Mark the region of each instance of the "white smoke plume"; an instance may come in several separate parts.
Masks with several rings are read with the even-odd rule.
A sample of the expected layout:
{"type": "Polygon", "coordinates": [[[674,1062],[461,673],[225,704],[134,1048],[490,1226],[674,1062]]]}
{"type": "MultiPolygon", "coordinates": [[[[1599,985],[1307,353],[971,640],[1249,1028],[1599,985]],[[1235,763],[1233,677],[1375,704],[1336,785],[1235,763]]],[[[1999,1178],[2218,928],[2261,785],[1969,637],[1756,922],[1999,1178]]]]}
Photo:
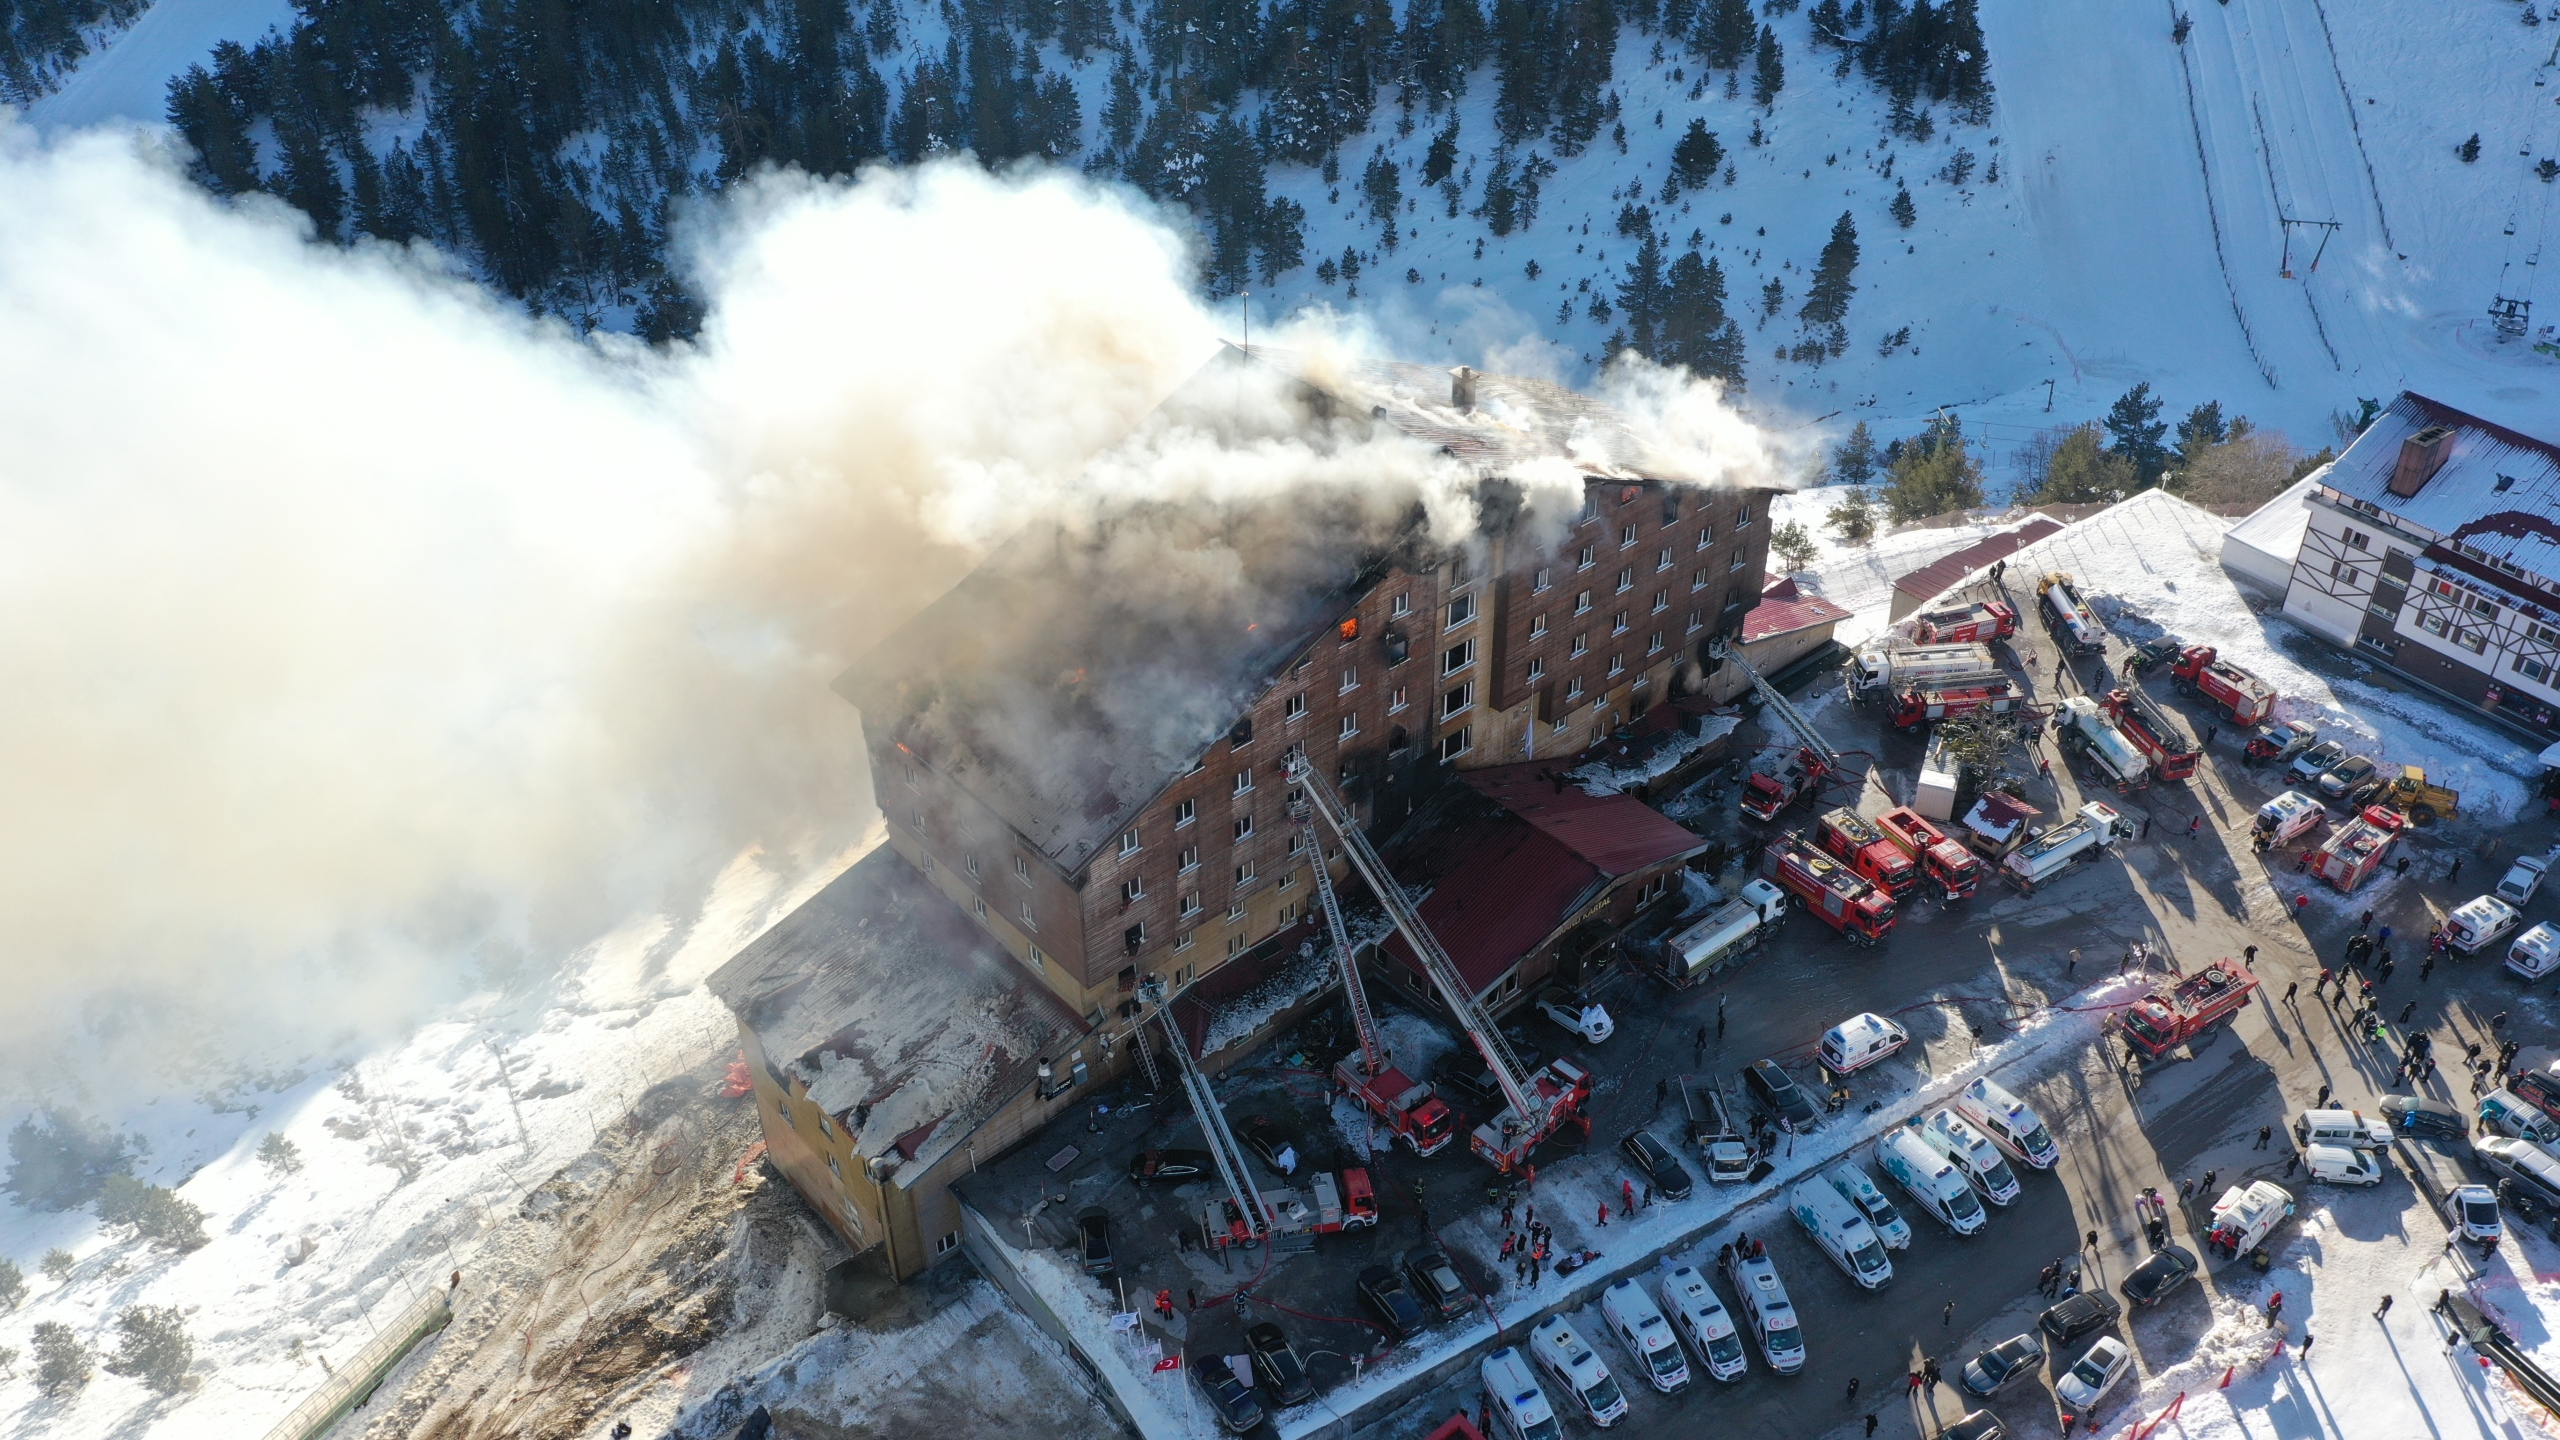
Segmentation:
{"type": "MultiPolygon", "coordinates": [[[[698,344],[670,355],[528,319],[418,251],[318,246],[280,204],[216,202],[183,180],[177,157],[103,133],[46,142],[0,111],[0,884],[0,1086],[40,1095],[70,1055],[92,1076],[198,1041],[290,1047],[400,1022],[524,954],[537,972],[632,912],[686,903],[729,858],[758,846],[786,866],[833,851],[870,819],[856,717],[826,683],[1021,525],[1118,502],[1374,485],[1383,466],[1456,525],[1454,476],[1409,446],[1391,461],[1261,439],[1161,438],[1092,465],[1215,352],[1219,326],[1191,292],[1185,241],[1146,201],[1054,172],[992,177],[961,163],[837,184],[774,176],[737,189],[697,234],[693,261],[710,310],[698,344]]],[[[1646,376],[1641,407],[1725,475],[1775,474],[1770,450],[1705,390],[1646,376]]],[[[1171,597],[1217,578],[1192,555],[1156,575],[1171,597]]]]}

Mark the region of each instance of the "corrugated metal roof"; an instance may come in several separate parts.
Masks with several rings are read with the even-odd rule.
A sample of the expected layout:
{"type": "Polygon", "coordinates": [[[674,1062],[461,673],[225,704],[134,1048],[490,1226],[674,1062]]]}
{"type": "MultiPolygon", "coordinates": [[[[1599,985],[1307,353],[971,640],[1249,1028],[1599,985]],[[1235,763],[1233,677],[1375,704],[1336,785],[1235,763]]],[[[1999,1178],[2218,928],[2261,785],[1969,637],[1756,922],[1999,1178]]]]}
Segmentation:
{"type": "Polygon", "coordinates": [[[1747,645],[1824,624],[1833,624],[1851,617],[1852,612],[1819,596],[1802,598],[1765,600],[1745,615],[1740,640],[1747,645]]]}
{"type": "Polygon", "coordinates": [[[1551,838],[1577,858],[1612,879],[1704,851],[1708,842],[1630,795],[1619,794],[1596,796],[1569,782],[1560,782],[1551,766],[1533,762],[1461,772],[1461,780],[1551,838]]]}
{"type": "Polygon", "coordinates": [[[1893,589],[1925,598],[1934,597],[1962,581],[1966,575],[2011,555],[2024,546],[2064,528],[2061,522],[2040,513],[2016,528],[1986,538],[1969,547],[1896,579],[1893,589]]]}
{"type": "Polygon", "coordinates": [[[2326,487],[2486,555],[2492,561],[2516,565],[2547,585],[2560,580],[2560,447],[2411,392],[2403,392],[2335,462],[2322,482],[2326,487]],[[2442,466],[2409,498],[2394,495],[2388,490],[2405,440],[2431,425],[2448,425],[2455,431],[2442,466]]]}
{"type": "MultiPolygon", "coordinates": [[[[1447,849],[1454,865],[1417,909],[1471,990],[1481,993],[1606,883],[1606,877],[1554,839],[1516,817],[1506,815],[1476,828],[1447,849]]],[[[1417,974],[1422,969],[1400,935],[1390,935],[1381,948],[1417,974]]]]}
{"type": "Polygon", "coordinates": [[[1087,1028],[936,887],[884,844],[872,851],[713,973],[707,986],[754,1031],[770,1060],[800,1072],[813,1100],[843,1119],[860,1103],[872,1107],[857,1140],[857,1153],[877,1157],[893,1145],[911,1160],[944,1152],[1035,1077],[1038,1058],[1063,1054],[1087,1028]]]}

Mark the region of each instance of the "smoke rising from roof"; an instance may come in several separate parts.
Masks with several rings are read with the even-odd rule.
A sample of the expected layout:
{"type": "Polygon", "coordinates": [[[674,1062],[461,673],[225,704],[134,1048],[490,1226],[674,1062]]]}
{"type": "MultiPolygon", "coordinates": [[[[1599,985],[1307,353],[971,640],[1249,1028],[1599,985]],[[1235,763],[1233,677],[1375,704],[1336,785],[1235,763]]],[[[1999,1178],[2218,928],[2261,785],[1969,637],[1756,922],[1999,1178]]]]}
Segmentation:
{"type": "MultiPolygon", "coordinates": [[[[0,722],[0,943],[13,1003],[0,1009],[0,1060],[33,1090],[72,1053],[92,1080],[203,1041],[292,1055],[327,1036],[397,1024],[529,956],[536,973],[632,913],[687,906],[722,863],[751,848],[790,868],[836,852],[871,818],[856,718],[827,682],[1032,521],[1087,535],[1122,524],[1106,553],[1159,604],[1197,604],[1228,582],[1229,551],[1115,517],[1211,495],[1238,502],[1319,487],[1370,515],[1419,504],[1454,529],[1468,516],[1462,468],[1399,436],[1310,446],[1242,413],[1227,430],[1159,427],[1094,465],[1216,352],[1217,324],[1191,293],[1185,242],[1144,201],[1054,172],[992,177],[961,163],[837,184],[768,175],[704,215],[691,247],[709,318],[696,346],[665,354],[524,317],[418,251],[314,245],[295,213],[258,197],[226,205],[183,181],[176,156],[101,133],[48,142],[0,112],[0,607],[0,668],[12,690],[0,722]]],[[[1700,388],[1633,376],[1636,396],[1724,474],[1775,474],[1768,448],[1700,388]]]]}

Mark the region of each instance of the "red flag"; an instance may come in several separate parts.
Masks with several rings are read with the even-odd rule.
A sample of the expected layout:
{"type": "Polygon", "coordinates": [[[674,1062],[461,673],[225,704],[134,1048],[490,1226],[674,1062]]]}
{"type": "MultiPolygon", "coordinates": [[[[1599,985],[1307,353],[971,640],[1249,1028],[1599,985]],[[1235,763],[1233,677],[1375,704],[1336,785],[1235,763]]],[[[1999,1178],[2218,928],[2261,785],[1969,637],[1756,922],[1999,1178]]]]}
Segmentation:
{"type": "Polygon", "coordinates": [[[1155,1362],[1152,1373],[1159,1373],[1180,1368],[1181,1358],[1179,1354],[1174,1354],[1163,1358],[1155,1362]]]}

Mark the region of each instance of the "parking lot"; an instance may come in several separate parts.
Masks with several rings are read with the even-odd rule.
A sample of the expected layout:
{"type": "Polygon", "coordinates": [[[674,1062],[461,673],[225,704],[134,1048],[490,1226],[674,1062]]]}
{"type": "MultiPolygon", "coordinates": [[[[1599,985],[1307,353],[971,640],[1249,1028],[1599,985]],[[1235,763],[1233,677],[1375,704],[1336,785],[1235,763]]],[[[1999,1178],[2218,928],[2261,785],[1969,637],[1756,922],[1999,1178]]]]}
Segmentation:
{"type": "MultiPolygon", "coordinates": [[[[1645,1391],[1589,1304],[1567,1313],[1629,1384],[1629,1434],[1695,1434],[1704,1423],[1787,1437],[1863,1432],[1871,1412],[1881,1435],[1931,1435],[1969,1408],[1952,1384],[1966,1358],[2035,1324],[2041,1268],[2077,1255],[2088,1287],[2111,1289],[2147,1253],[2133,1199],[2212,1170],[2216,1189],[2262,1177],[2288,1184],[2286,1121],[2323,1087],[2364,1109],[2389,1086],[2395,1052],[2349,1038],[2343,1020],[2312,997],[2320,957],[2335,963],[2365,906],[2407,938],[2492,881],[2482,842],[2500,832],[2461,822],[2417,833],[2409,875],[2379,877],[2352,899],[2321,893],[2299,908],[2292,852],[2253,853],[2247,823],[2273,788],[2239,761],[2237,733],[2222,734],[2194,780],[2107,799],[2148,823],[2141,838],[2029,896],[1990,883],[1970,902],[1909,904],[1884,947],[1861,951],[1799,915],[1753,960],[1714,984],[1676,992],[1646,974],[1620,974],[1599,995],[1618,1020],[1611,1040],[1589,1047],[1543,1019],[1512,1016],[1519,1038],[1541,1054],[1576,1053],[1598,1074],[1590,1156],[1571,1158],[1577,1135],[1539,1155],[1539,1192],[1611,1193],[1627,1175],[1616,1141],[1634,1127],[1679,1141],[1679,1077],[1712,1074],[1731,1092],[1744,1065],[1772,1056],[1811,1081],[1813,1042],[1824,1026],[1863,1010],[1888,1014],[1912,1033],[1900,1075],[1948,1074],[2025,1017],[2110,978],[2131,943],[2143,940],[2189,968],[2256,946],[2260,989],[2233,1023],[2165,1062],[2128,1070],[2113,1046],[2083,1043],[2031,1076],[2000,1076],[2053,1126],[2063,1157],[1974,1237],[1953,1237],[1887,1187],[1916,1232],[1882,1293],[1860,1291],[1776,1208],[1717,1222],[1736,1192],[1701,1182],[1680,1208],[1708,1233],[1682,1257],[1708,1256],[1739,1227],[1766,1241],[1804,1321],[1810,1357],[1801,1374],[1774,1377],[1755,1351],[1749,1374],[1730,1385],[1699,1378],[1675,1396],[1645,1391]],[[1907,1377],[1928,1358],[1944,1367],[1943,1383],[1914,1389],[1907,1377]],[[2472,857],[2462,885],[2441,879],[2454,856],[2472,857]]],[[[1362,1365],[1391,1361],[1353,1290],[1356,1272],[1439,1237],[1470,1282],[1497,1295],[1516,1281],[1499,1259],[1487,1171],[1458,1145],[1427,1161],[1398,1150],[1369,1160],[1383,1218],[1375,1230],[1322,1237],[1308,1256],[1186,1251],[1175,1232],[1195,1223],[1207,1186],[1140,1192],[1120,1172],[1137,1149],[1198,1144],[1190,1118],[1153,1108],[1096,1119],[1072,1164],[1048,1171],[1057,1144],[1037,1143],[963,1187],[990,1215],[1021,1215],[1044,1191],[1073,1199],[1033,1218],[1032,1237],[1088,1202],[1111,1208],[1129,1309],[1171,1290],[1170,1339],[1195,1356],[1234,1351],[1249,1320],[1277,1319],[1300,1350],[1320,1391],[1335,1391],[1362,1365]]],[[[2385,1015],[2431,1031],[2449,1067],[2423,1092],[2467,1102],[2458,1057],[2500,1011],[2539,1028],[2543,1007],[2487,957],[2444,964],[2423,982],[2408,962],[2377,993],[2385,1015]]],[[[1231,1121],[1262,1115],[1304,1137],[1313,1169],[1353,1159],[1317,1061],[1282,1043],[1220,1081],[1231,1121]]],[[[2210,1321],[2211,1275],[2111,1330],[2132,1344],[2138,1378],[2185,1359],[2210,1321]]],[[[1330,1432],[1407,1438],[1484,1398],[1472,1364],[1330,1432]]],[[[1888,791],[1906,794],[1918,746],[1835,698],[1815,710],[1835,744],[1873,756],[1888,791]]],[[[2058,1434],[2061,1409],[2049,1385],[2096,1337],[2082,1337],[1989,1404],[2013,1435],[2058,1434]]],[[[1613,1248],[1613,1231],[1549,1204],[1559,1252],[1596,1248],[1612,1263],[1646,1258],[1613,1248]]],[[[2077,807],[2077,782],[2060,762],[2028,794],[2052,818],[2077,807]]],[[[2398,1195],[2423,1230],[2431,1192],[2397,1167],[2360,1210],[2398,1195]]],[[[2032,625],[2015,650],[2022,673],[2049,685],[2056,659],[2032,625]]],[[[1390,1020],[1408,1051],[1456,1042],[1421,1015],[1390,1020]]],[[[1826,1124],[1858,1124],[1865,1098],[1898,1085],[1880,1070],[1852,1080],[1853,1105],[1826,1124]]],[[[2198,1254],[2196,1216],[2177,1213],[2173,1239],[2198,1254]]],[[[1322,1401],[1287,1418],[1294,1433],[1334,1412],[1322,1401]]],[[[2098,1407],[2106,1420],[2139,1388],[2129,1380],[2098,1407]]],[[[1727,797],[1718,834],[1747,843],[1727,797]]],[[[2440,1159],[2424,1184],[2441,1188],[2463,1162],[2440,1159]]],[[[1782,1150],[1775,1180],[1799,1179],[1782,1150]]]]}

